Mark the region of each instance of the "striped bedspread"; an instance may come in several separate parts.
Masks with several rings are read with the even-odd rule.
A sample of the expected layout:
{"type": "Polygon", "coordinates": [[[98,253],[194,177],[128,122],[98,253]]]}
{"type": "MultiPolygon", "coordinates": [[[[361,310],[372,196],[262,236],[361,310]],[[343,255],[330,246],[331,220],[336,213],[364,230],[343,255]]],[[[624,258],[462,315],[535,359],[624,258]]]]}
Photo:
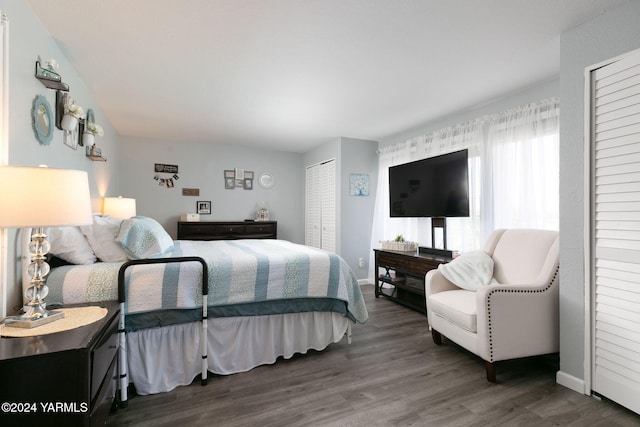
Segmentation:
{"type": "MultiPolygon", "coordinates": [[[[362,323],[368,319],[367,310],[355,275],[343,259],[337,255],[323,250],[282,240],[229,240],[225,241],[175,241],[173,251],[165,253],[165,257],[200,256],[207,262],[209,271],[208,304],[212,316],[254,315],[301,311],[340,311],[353,320],[362,323]]],[[[135,314],[157,315],[162,312],[165,319],[156,321],[156,325],[189,321],[176,319],[166,320],[167,314],[172,318],[183,316],[185,311],[197,316],[197,309],[202,306],[201,264],[194,262],[175,264],[136,265],[128,269],[126,275],[126,311],[128,318],[135,319],[135,314]]],[[[52,269],[47,282],[50,290],[47,302],[67,304],[117,299],[117,274],[122,263],[98,263],[90,265],[65,266],[52,269]]]]}

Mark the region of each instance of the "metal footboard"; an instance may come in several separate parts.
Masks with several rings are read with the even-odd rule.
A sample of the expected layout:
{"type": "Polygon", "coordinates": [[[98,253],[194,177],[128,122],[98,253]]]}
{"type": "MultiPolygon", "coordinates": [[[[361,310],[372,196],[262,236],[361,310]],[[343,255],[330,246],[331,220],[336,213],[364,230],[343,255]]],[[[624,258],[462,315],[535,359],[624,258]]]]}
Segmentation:
{"type": "Polygon", "coordinates": [[[207,305],[208,283],[208,268],[204,258],[193,256],[181,257],[161,258],[134,260],[127,261],[120,267],[118,275],[118,299],[120,306],[120,315],[118,332],[119,336],[119,344],[118,361],[119,371],[120,407],[127,407],[128,402],[127,389],[127,356],[125,322],[125,304],[126,300],[125,283],[125,272],[129,267],[137,265],[178,263],[189,262],[199,262],[202,266],[202,324],[200,340],[201,344],[201,356],[202,360],[201,365],[201,384],[206,385],[208,381],[207,374],[207,305]]]}

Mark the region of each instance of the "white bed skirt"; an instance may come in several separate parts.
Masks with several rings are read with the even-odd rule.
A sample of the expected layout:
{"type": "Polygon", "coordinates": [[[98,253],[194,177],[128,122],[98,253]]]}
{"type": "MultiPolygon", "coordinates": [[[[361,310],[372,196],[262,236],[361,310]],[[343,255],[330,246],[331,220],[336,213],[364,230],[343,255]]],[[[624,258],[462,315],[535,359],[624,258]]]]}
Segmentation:
{"type": "MultiPolygon", "coordinates": [[[[274,363],[279,356],[289,358],[298,353],[306,353],[308,349],[322,350],[332,343],[340,341],[347,331],[351,321],[338,313],[326,312],[307,312],[262,316],[208,318],[208,371],[216,374],[225,375],[247,371],[261,365],[274,363]]],[[[190,384],[201,371],[200,340],[201,322],[188,323],[131,332],[126,335],[129,382],[134,384],[138,394],[143,395],[169,391],[178,386],[190,384]]]]}

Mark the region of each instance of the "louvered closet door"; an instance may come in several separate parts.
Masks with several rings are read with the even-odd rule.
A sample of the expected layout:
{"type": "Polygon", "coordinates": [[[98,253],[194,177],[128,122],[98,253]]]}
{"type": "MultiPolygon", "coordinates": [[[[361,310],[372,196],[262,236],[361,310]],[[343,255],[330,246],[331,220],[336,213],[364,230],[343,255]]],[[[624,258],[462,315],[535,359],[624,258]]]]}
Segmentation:
{"type": "Polygon", "coordinates": [[[321,192],[322,196],[321,207],[321,212],[322,230],[321,237],[323,249],[336,252],[336,193],[335,189],[336,177],[335,161],[332,160],[321,164],[321,192]]]}
{"type": "Polygon", "coordinates": [[[617,61],[591,72],[591,208],[591,233],[592,341],[592,390],[597,392],[635,411],[640,413],[640,52],[634,52],[617,61]]]}
{"type": "Polygon", "coordinates": [[[306,171],[305,194],[305,244],[311,246],[321,248],[321,196],[319,192],[321,182],[320,178],[321,172],[319,165],[307,167],[306,171]]]}
{"type": "Polygon", "coordinates": [[[336,176],[335,160],[330,160],[316,165],[308,166],[306,171],[305,198],[305,244],[336,252],[336,246],[336,176]]]}

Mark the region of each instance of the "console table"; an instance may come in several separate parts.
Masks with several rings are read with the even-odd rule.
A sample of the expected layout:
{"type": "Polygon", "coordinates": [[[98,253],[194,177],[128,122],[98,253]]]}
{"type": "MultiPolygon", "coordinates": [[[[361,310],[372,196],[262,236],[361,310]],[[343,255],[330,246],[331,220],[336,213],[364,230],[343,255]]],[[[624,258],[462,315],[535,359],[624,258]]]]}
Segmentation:
{"type": "Polygon", "coordinates": [[[229,221],[207,222],[183,222],[181,221],[177,223],[177,240],[220,240],[243,239],[277,239],[277,221],[229,221]]]}
{"type": "Polygon", "coordinates": [[[117,386],[117,355],[118,341],[117,330],[120,309],[117,301],[64,306],[71,307],[91,305],[101,306],[108,310],[106,316],[96,322],[67,331],[22,338],[0,338],[0,401],[3,405],[0,420],[4,420],[4,425],[50,425],[83,426],[104,424],[113,405],[117,386]]]}
{"type": "Polygon", "coordinates": [[[374,249],[375,257],[375,271],[378,276],[375,282],[375,297],[383,296],[422,313],[426,315],[425,290],[425,276],[428,271],[435,269],[441,264],[450,262],[451,258],[443,256],[413,252],[404,252],[378,249],[374,249]],[[392,286],[384,288],[384,283],[392,286]]]}

